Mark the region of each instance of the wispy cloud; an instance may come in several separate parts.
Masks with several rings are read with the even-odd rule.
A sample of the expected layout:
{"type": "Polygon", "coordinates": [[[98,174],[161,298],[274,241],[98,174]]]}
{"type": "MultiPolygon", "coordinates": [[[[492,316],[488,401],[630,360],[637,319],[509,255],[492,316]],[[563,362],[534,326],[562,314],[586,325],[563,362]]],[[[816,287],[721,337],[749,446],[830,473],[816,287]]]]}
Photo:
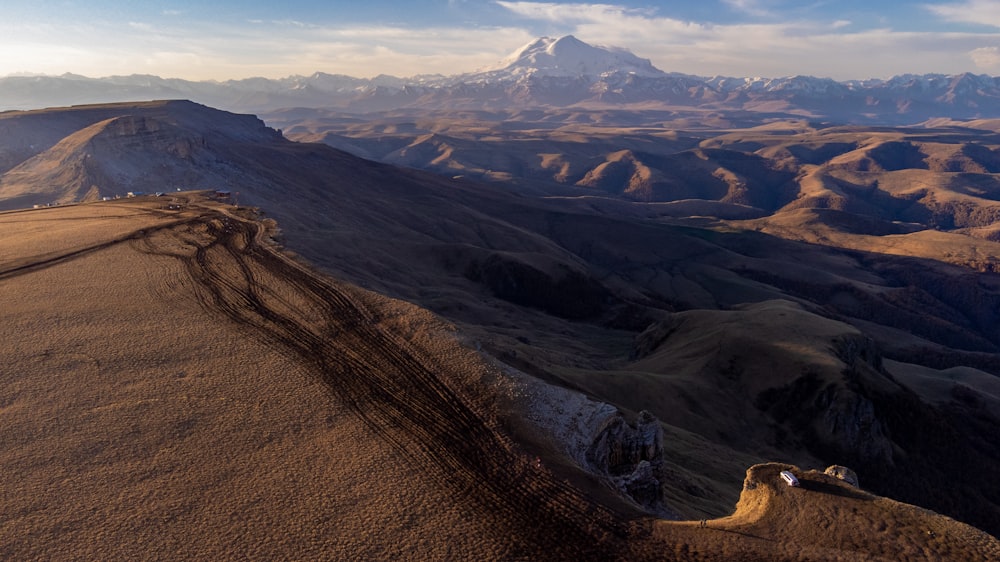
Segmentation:
{"type": "Polygon", "coordinates": [[[959,2],[954,2],[943,4],[925,4],[924,8],[939,17],[949,22],[986,25],[1000,28],[1000,0],[966,0],[959,2]]]}
{"type": "Polygon", "coordinates": [[[314,28],[319,27],[304,22],[292,19],[284,19],[280,20],[274,20],[272,23],[279,26],[283,26],[301,28],[314,28]]]}
{"type": "Polygon", "coordinates": [[[755,16],[767,16],[771,15],[770,10],[764,8],[762,4],[761,0],[722,0],[725,4],[738,11],[755,16]]]}
{"type": "Polygon", "coordinates": [[[496,4],[518,15],[529,18],[560,22],[598,21],[602,18],[609,17],[615,18],[635,16],[652,16],[656,13],[654,9],[640,9],[611,4],[592,4],[580,3],[568,4],[562,3],[511,1],[497,1],[496,4]]]}
{"type": "Polygon", "coordinates": [[[711,35],[712,26],[657,16],[654,9],[634,9],[619,5],[605,4],[565,4],[530,2],[517,2],[497,1],[498,5],[522,17],[536,19],[563,26],[567,32],[578,33],[588,32],[591,41],[598,37],[612,38],[616,41],[608,44],[623,45],[635,45],[646,39],[647,34],[658,37],[657,42],[684,42],[711,35]],[[630,30],[640,34],[625,42],[620,40],[628,36],[630,30]]]}
{"type": "Polygon", "coordinates": [[[192,79],[223,79],[255,76],[278,77],[321,71],[363,77],[381,73],[406,76],[422,73],[450,74],[472,70],[493,64],[534,37],[526,30],[516,27],[497,27],[470,29],[463,27],[415,28],[361,25],[345,26],[326,26],[288,19],[280,21],[259,20],[227,25],[159,22],[154,26],[144,22],[69,25],[51,24],[14,27],[0,24],[0,76],[23,71],[59,74],[69,71],[90,76],[143,73],[192,79]]]}

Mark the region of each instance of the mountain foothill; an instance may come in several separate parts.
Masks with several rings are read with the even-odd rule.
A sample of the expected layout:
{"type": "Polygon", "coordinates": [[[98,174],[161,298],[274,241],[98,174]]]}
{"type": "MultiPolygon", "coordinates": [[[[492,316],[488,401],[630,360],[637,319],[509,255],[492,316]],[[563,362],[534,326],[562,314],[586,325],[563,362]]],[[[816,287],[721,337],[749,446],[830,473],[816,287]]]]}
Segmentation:
{"type": "Polygon", "coordinates": [[[945,101],[912,101],[907,112],[858,111],[850,94],[820,105],[819,91],[898,87],[904,80],[826,85],[775,100],[754,97],[725,80],[670,75],[627,52],[564,38],[533,41],[494,68],[438,80],[420,92],[384,77],[381,91],[354,88],[352,96],[395,96],[398,104],[269,106],[252,116],[182,100],[107,103],[0,113],[0,285],[5,296],[0,413],[8,422],[0,464],[8,478],[0,550],[8,558],[120,558],[169,548],[183,558],[225,557],[754,560],[920,559],[989,560],[1000,556],[1000,440],[1000,139],[997,115],[939,111],[945,101]],[[661,89],[684,79],[693,84],[681,94],[661,89]]]}

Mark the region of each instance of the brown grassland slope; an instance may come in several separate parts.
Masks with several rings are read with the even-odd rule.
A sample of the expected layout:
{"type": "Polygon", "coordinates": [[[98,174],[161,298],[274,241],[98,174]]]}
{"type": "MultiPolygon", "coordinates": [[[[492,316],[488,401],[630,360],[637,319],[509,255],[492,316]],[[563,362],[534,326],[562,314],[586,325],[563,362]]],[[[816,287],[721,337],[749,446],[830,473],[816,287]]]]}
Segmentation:
{"type": "Polygon", "coordinates": [[[253,214],[205,200],[201,194],[182,194],[169,199],[150,198],[3,213],[0,276],[4,296],[2,395],[4,495],[0,523],[4,559],[230,559],[237,558],[382,559],[664,559],[691,560],[904,559],[988,560],[1000,554],[1000,542],[949,518],[876,497],[819,474],[800,472],[804,487],[790,490],[777,482],[778,464],[753,467],[734,515],[707,523],[658,521],[593,488],[592,476],[547,461],[558,452],[519,444],[506,429],[504,401],[489,394],[503,374],[473,351],[459,345],[449,326],[416,308],[324,277],[281,254],[253,214]]]}
{"type": "Polygon", "coordinates": [[[0,129],[26,133],[0,138],[0,208],[158,191],[166,195],[0,213],[0,285],[4,297],[0,412],[14,429],[2,463],[16,493],[3,506],[4,554],[15,557],[131,558],[134,552],[176,552],[178,557],[589,559],[991,559],[995,535],[1000,533],[1000,453],[997,378],[1000,374],[1000,282],[988,218],[992,180],[990,132],[966,127],[906,130],[846,129],[793,121],[739,129],[718,115],[719,130],[669,131],[669,111],[640,114],[627,126],[602,112],[445,115],[381,123],[329,118],[352,129],[370,151],[404,149],[481,167],[502,183],[480,183],[469,171],[442,175],[363,160],[329,146],[289,141],[257,120],[177,100],[1,114],[0,129]],[[865,492],[846,490],[807,470],[833,464],[853,467],[865,492]],[[778,488],[773,461],[804,467],[802,490],[778,488]],[[861,530],[840,548],[815,528],[861,530]],[[177,188],[232,191],[223,202],[177,188]],[[664,519],[713,520],[709,528],[664,519]]]}
{"type": "Polygon", "coordinates": [[[447,334],[431,336],[426,332],[442,329],[417,310],[319,277],[266,246],[260,224],[184,196],[181,210],[163,212],[161,201],[92,205],[3,214],[5,255],[0,281],[5,289],[3,382],[4,450],[3,557],[9,559],[261,558],[366,559],[512,558],[547,552],[554,558],[611,547],[590,538],[591,528],[620,526],[609,511],[547,474],[536,470],[491,423],[487,397],[467,399],[454,390],[473,377],[490,377],[489,368],[447,334]],[[56,241],[34,233],[39,229],[60,234],[56,241]]]}

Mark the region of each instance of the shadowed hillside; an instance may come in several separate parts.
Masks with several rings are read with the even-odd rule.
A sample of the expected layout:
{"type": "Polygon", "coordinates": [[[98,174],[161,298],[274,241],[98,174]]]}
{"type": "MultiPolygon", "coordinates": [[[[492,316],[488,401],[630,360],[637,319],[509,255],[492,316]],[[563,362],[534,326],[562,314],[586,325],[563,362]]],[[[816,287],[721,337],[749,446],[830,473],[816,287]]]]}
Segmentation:
{"type": "MultiPolygon", "coordinates": [[[[894,174],[957,173],[896,166],[937,154],[916,140],[863,157],[879,161],[879,186],[865,198],[850,198],[863,171],[837,162],[853,162],[868,141],[857,138],[825,149],[814,144],[817,131],[748,131],[738,143],[755,151],[744,155],[726,135],[658,161],[634,150],[617,159],[633,177],[660,161],[665,171],[683,161],[717,181],[718,198],[671,202],[623,200],[577,186],[552,196],[530,195],[543,186],[515,189],[362,160],[326,145],[290,142],[258,121],[181,101],[11,114],[12,126],[67,133],[17,160],[15,148],[0,148],[11,164],[0,180],[0,205],[88,197],[79,187],[91,183],[102,196],[120,189],[167,192],[166,196],[9,213],[10,220],[140,205],[154,223],[109,235],[159,260],[178,260],[186,274],[170,273],[168,285],[187,295],[194,285],[197,303],[304,366],[380,441],[419,459],[420,474],[444,474],[441,489],[482,496],[467,509],[497,504],[496,523],[524,540],[511,551],[489,551],[498,559],[544,547],[546,533],[568,537],[563,554],[634,551],[641,558],[679,537],[705,560],[731,551],[749,559],[794,559],[792,550],[755,550],[733,536],[702,544],[703,530],[678,524],[665,532],[651,517],[718,518],[733,511],[747,466],[773,460],[812,468],[845,463],[857,472],[864,490],[941,512],[995,534],[1000,530],[1000,487],[989,475],[1000,469],[1000,454],[990,428],[999,420],[993,380],[1000,374],[1000,278],[986,267],[997,256],[979,238],[976,269],[959,254],[942,261],[941,248],[968,248],[969,235],[958,232],[916,230],[891,213],[866,228],[838,229],[851,209],[789,208],[796,187],[808,183],[791,162],[798,153],[827,164],[807,164],[816,200],[839,197],[896,213],[878,197],[903,200],[908,188],[894,174]],[[368,320],[438,351],[419,321],[385,312],[386,297],[404,299],[449,321],[467,353],[493,368],[489,376],[456,376],[438,385],[434,378],[453,370],[452,353],[415,352],[423,369],[392,350],[400,341],[369,331],[368,320]],[[372,311],[341,319],[338,293],[262,243],[254,221],[229,207],[175,194],[185,177],[191,186],[231,190],[264,214],[272,238],[340,283],[364,288],[372,311]],[[499,474],[505,463],[551,475],[552,493],[532,500],[532,486],[501,502],[503,491],[519,486],[499,474]],[[398,402],[401,395],[423,396],[451,392],[471,409],[439,419],[427,402],[398,402]],[[523,513],[550,509],[554,527],[531,528],[523,513]],[[513,456],[489,465],[467,465],[481,448],[513,456]],[[958,237],[914,246],[898,240],[919,234],[958,237]],[[141,242],[155,223],[173,233],[167,240],[141,242]],[[390,373],[412,368],[423,376],[411,386],[390,373]],[[723,220],[704,210],[766,212],[723,220]],[[805,211],[814,223],[800,227],[784,219],[805,211]],[[956,483],[957,458],[976,467],[956,483]],[[353,351],[379,343],[379,360],[353,351]],[[626,528],[654,542],[631,543],[626,528]],[[315,320],[305,328],[287,315],[315,320]],[[357,375],[356,387],[340,379],[357,375]],[[878,224],[896,225],[879,235],[878,224]]],[[[38,264],[103,247],[104,242],[58,249],[79,237],[28,233],[9,240],[7,272],[30,272],[38,264]]],[[[940,554],[955,544],[926,544],[875,530],[871,558],[918,548],[940,554]]],[[[23,372],[45,372],[40,352],[30,352],[23,372]]],[[[847,504],[825,515],[847,524],[857,515],[847,504]]],[[[787,539],[821,548],[805,531],[787,539]]],[[[815,558],[844,556],[824,544],[815,558]]],[[[415,536],[429,532],[421,513],[415,536]]]]}
{"type": "MultiPolygon", "coordinates": [[[[435,112],[430,114],[401,110],[355,115],[326,110],[276,111],[264,117],[294,140],[323,142],[366,158],[495,183],[526,194],[614,197],[643,203],[681,202],[691,208],[685,216],[709,216],[724,220],[755,219],[753,224],[736,224],[738,228],[761,230],[783,237],[834,246],[925,257],[993,271],[998,267],[996,259],[1000,210],[996,175],[1000,144],[991,121],[961,123],[938,120],[905,128],[842,126],[823,122],[747,116],[733,112],[691,115],[668,111],[620,111],[546,108],[532,112],[435,112]],[[928,231],[954,233],[929,246],[928,231]],[[898,241],[883,240],[886,235],[904,236],[898,241]],[[972,248],[985,244],[989,249],[984,252],[972,248]]],[[[678,217],[664,206],[662,216],[678,217]]]]}

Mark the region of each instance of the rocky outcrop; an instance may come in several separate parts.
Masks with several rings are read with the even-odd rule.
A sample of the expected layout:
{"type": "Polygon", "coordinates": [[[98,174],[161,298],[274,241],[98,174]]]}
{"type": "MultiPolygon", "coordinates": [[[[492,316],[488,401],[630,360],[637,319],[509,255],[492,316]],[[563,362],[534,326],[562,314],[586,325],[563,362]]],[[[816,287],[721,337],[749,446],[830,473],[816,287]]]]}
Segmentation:
{"type": "Polygon", "coordinates": [[[804,436],[803,444],[814,454],[821,458],[836,459],[846,455],[857,462],[889,467],[894,465],[894,444],[872,394],[875,389],[894,392],[899,388],[884,372],[882,356],[875,341],[861,334],[843,334],[832,340],[831,350],[844,365],[840,380],[808,373],[781,387],[767,389],[758,396],[755,405],[770,416],[792,434],[804,436]]]}
{"type": "Polygon", "coordinates": [[[619,475],[632,469],[641,461],[658,460],[661,454],[662,444],[662,430],[657,419],[648,412],[642,411],[634,424],[629,424],[620,412],[607,419],[588,452],[588,460],[595,466],[612,475],[619,475]]]}
{"type": "Polygon", "coordinates": [[[829,386],[818,396],[817,403],[822,412],[817,428],[822,438],[843,451],[851,451],[854,457],[862,460],[891,466],[893,463],[892,444],[871,400],[846,388],[837,386],[829,386]]]}
{"type": "Polygon", "coordinates": [[[606,419],[586,453],[586,460],[592,470],[607,477],[621,493],[645,509],[662,517],[674,519],[679,517],[663,503],[662,480],[661,474],[664,468],[662,443],[663,435],[659,420],[647,411],[641,411],[634,423],[629,423],[620,411],[606,419]]]}
{"type": "Polygon", "coordinates": [[[206,147],[207,143],[204,137],[182,129],[154,118],[140,115],[127,115],[102,122],[94,126],[100,130],[89,142],[94,149],[109,151],[113,154],[124,154],[130,151],[145,150],[158,150],[183,160],[192,160],[196,151],[206,147]]]}
{"type": "Polygon", "coordinates": [[[828,475],[833,476],[847,483],[856,488],[859,488],[859,482],[857,474],[851,469],[847,467],[839,465],[831,465],[824,470],[824,473],[828,475]]]}
{"type": "Polygon", "coordinates": [[[670,335],[676,331],[680,323],[677,317],[667,314],[663,320],[651,324],[634,339],[629,355],[629,361],[636,361],[649,355],[657,349],[670,335]]]}
{"type": "Polygon", "coordinates": [[[833,346],[836,356],[847,365],[849,369],[855,370],[863,364],[877,371],[882,371],[882,356],[877,344],[872,338],[860,334],[839,336],[834,342],[833,346]]]}

